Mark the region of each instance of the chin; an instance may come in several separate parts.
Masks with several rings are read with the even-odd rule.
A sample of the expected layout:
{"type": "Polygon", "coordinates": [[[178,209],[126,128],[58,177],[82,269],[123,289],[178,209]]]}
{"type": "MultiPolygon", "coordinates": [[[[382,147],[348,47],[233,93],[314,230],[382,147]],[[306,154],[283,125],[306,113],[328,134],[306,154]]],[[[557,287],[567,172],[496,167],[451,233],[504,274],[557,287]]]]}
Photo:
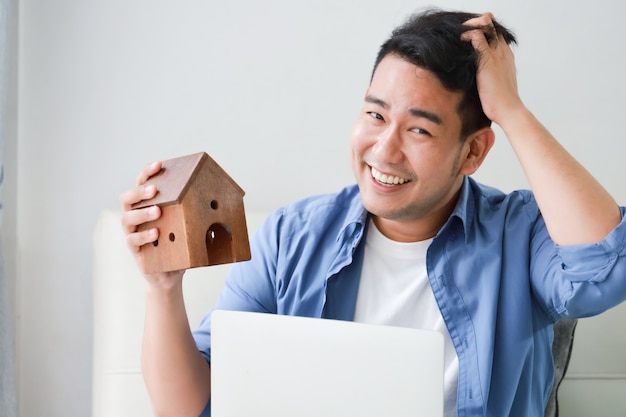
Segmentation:
{"type": "Polygon", "coordinates": [[[378,198],[370,196],[364,196],[362,193],[361,200],[363,205],[366,210],[374,216],[390,220],[399,220],[406,215],[406,209],[399,207],[394,207],[387,204],[382,204],[382,198],[378,198]]]}

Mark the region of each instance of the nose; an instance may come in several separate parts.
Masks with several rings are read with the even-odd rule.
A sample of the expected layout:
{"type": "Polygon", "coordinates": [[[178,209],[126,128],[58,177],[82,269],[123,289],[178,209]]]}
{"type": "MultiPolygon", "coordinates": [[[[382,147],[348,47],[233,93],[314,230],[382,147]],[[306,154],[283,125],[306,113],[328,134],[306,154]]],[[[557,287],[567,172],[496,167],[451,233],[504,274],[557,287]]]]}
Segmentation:
{"type": "Polygon", "coordinates": [[[378,160],[393,163],[398,163],[403,159],[402,144],[402,138],[397,128],[392,125],[389,125],[377,136],[376,141],[372,149],[378,160]]]}

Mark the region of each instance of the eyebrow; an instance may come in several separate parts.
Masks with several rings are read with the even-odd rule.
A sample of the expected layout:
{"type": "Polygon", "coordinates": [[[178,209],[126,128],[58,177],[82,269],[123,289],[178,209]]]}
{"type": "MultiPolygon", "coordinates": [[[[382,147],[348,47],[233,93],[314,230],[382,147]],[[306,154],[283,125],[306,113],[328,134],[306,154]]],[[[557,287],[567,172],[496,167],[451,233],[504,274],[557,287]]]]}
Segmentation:
{"type": "MultiPolygon", "coordinates": [[[[410,114],[415,117],[424,118],[433,122],[441,126],[443,123],[442,119],[436,114],[427,110],[412,108],[408,110],[410,114]]],[[[390,105],[383,100],[372,95],[368,95],[365,97],[365,101],[379,106],[384,109],[388,109],[390,105]]]]}

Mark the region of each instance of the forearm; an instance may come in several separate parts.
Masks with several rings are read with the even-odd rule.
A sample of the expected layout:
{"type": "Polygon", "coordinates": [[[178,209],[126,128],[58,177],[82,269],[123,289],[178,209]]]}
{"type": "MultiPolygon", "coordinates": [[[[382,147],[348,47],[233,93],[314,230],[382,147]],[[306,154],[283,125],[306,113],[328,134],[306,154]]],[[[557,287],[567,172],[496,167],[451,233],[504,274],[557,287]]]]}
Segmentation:
{"type": "Polygon", "coordinates": [[[146,312],[142,358],[143,375],[156,416],[190,416],[197,417],[201,413],[208,401],[210,394],[210,369],[207,362],[197,349],[191,333],[185,309],[181,284],[177,285],[170,290],[157,289],[149,284],[147,289],[146,312]]]}
{"type": "Polygon", "coordinates": [[[511,144],[524,170],[543,216],[552,239],[559,245],[570,245],[594,243],[601,240],[620,222],[621,216],[617,203],[610,195],[579,162],[574,159],[527,109],[521,106],[509,112],[500,125],[511,144]]]}

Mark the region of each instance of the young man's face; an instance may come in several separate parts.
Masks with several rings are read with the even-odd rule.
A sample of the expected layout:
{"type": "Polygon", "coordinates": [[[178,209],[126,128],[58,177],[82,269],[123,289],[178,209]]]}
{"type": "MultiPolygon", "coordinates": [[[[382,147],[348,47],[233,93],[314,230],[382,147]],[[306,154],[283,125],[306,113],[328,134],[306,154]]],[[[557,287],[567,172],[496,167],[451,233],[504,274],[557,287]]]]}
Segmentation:
{"type": "Polygon", "coordinates": [[[379,229],[390,238],[401,241],[420,240],[433,236],[445,221],[453,208],[463,180],[463,165],[468,147],[461,140],[461,120],[456,110],[461,98],[461,93],[447,91],[433,74],[394,55],[387,55],[378,66],[366,94],[363,107],[352,130],[351,139],[351,157],[353,169],[365,208],[375,216],[374,220],[379,229]]]}

